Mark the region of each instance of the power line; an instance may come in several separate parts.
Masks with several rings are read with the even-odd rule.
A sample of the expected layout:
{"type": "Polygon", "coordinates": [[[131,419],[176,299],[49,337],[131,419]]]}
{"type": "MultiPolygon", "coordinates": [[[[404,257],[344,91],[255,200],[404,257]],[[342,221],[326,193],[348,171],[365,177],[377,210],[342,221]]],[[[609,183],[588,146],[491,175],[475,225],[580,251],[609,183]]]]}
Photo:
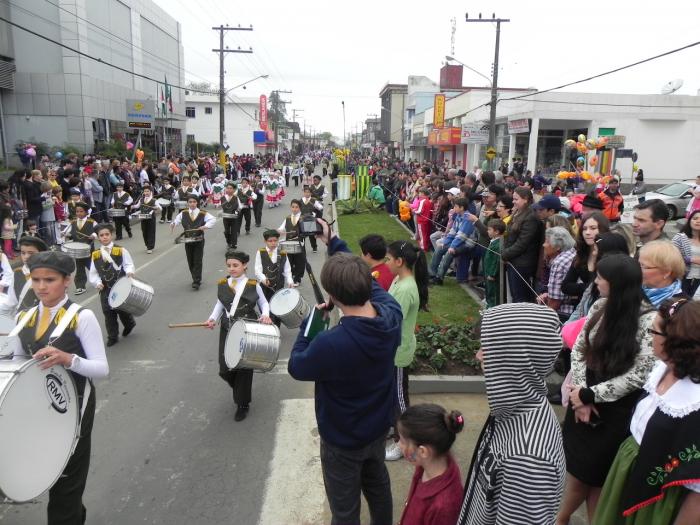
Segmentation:
{"type": "MultiPolygon", "coordinates": [[[[600,103],[577,101],[557,101],[553,100],[531,99],[522,98],[521,100],[528,102],[542,103],[583,105],[586,106],[598,106],[621,107],[661,108],[674,109],[700,109],[700,105],[692,105],[688,106],[684,105],[665,105],[643,104],[629,104],[607,103],[600,103]]],[[[509,98],[504,100],[510,100],[509,98]]]]}

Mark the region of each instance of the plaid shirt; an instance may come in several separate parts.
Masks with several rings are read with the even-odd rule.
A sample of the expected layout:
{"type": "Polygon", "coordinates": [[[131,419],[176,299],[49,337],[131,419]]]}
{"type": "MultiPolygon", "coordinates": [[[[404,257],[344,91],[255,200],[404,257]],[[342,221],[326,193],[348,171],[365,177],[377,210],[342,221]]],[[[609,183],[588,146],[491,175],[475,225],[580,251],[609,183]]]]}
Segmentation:
{"type": "Polygon", "coordinates": [[[571,314],[574,310],[575,306],[573,298],[562,293],[561,288],[562,283],[576,255],[576,249],[572,248],[559,254],[551,261],[548,284],[548,295],[550,299],[558,300],[562,301],[560,306],[558,312],[564,314],[571,314]]]}

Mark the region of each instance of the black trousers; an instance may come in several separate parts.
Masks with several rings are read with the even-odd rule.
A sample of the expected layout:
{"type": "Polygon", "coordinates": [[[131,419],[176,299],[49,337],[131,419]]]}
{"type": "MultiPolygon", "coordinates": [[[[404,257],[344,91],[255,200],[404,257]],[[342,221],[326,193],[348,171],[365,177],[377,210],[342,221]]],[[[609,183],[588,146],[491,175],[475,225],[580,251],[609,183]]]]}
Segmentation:
{"type": "Polygon", "coordinates": [[[185,250],[189,269],[192,277],[193,283],[200,284],[202,279],[202,265],[204,249],[204,239],[200,242],[195,242],[185,243],[185,250]]]}
{"type": "Polygon", "coordinates": [[[338,190],[337,191],[338,185],[338,181],[336,180],[332,180],[331,183],[331,189],[332,199],[334,202],[337,198],[338,190]]]}
{"type": "Polygon", "coordinates": [[[84,289],[86,287],[87,279],[87,272],[89,270],[91,263],[91,258],[87,257],[89,258],[75,259],[76,269],[74,281],[75,281],[76,288],[80,288],[84,289]]]}
{"type": "Polygon", "coordinates": [[[105,326],[109,340],[118,340],[119,330],[118,320],[120,320],[124,327],[133,326],[135,322],[133,315],[124,311],[112,309],[109,305],[108,298],[112,287],[105,287],[100,292],[100,300],[103,313],[105,320],[105,326]]]}
{"type": "Polygon", "coordinates": [[[256,228],[261,226],[263,206],[264,206],[264,197],[258,194],[258,198],[254,201],[253,210],[256,228]]]}
{"type": "Polygon", "coordinates": [[[299,183],[299,176],[297,175],[293,175],[292,178],[294,182],[295,187],[298,187],[299,183]]]}
{"type": "MultiPolygon", "coordinates": [[[[266,299],[269,303],[274,294],[280,289],[283,288],[275,289],[271,287],[265,286],[264,283],[259,283],[261,284],[261,288],[266,299]]],[[[279,328],[281,324],[281,319],[270,312],[270,317],[274,324],[279,328]]]]}
{"type": "Polygon", "coordinates": [[[155,245],[156,237],[156,220],[155,215],[149,219],[141,219],[141,229],[143,237],[144,242],[147,250],[153,250],[155,245]]]}
{"type": "Polygon", "coordinates": [[[248,406],[252,398],[252,390],[253,370],[249,369],[229,369],[225,361],[224,352],[228,330],[223,327],[220,329],[219,350],[219,376],[230,385],[233,391],[234,402],[239,406],[248,406]]]}
{"type": "Polygon", "coordinates": [[[250,233],[251,213],[251,208],[241,208],[239,213],[238,226],[238,231],[240,234],[241,226],[245,219],[245,231],[250,233]]]}
{"type": "Polygon", "coordinates": [[[171,203],[171,205],[165,206],[162,207],[161,215],[161,219],[159,219],[163,221],[167,220],[168,222],[172,221],[174,207],[171,203]]]}
{"type": "Polygon", "coordinates": [[[396,424],[400,416],[410,406],[409,397],[409,374],[407,368],[403,367],[395,367],[395,393],[394,422],[393,427],[395,440],[398,441],[399,437],[398,432],[396,429],[396,424]]]}
{"type": "Polygon", "coordinates": [[[124,217],[114,217],[116,233],[116,239],[118,240],[122,238],[122,228],[125,228],[130,237],[132,233],[128,215],[124,217]]]}
{"type": "Polygon", "coordinates": [[[47,525],[83,525],[86,520],[86,509],[82,500],[89,470],[91,449],[91,434],[93,425],[95,409],[95,391],[92,387],[81,423],[79,440],[61,476],[49,491],[49,500],[47,508],[47,525]]]}
{"type": "Polygon", "coordinates": [[[364,495],[369,507],[371,525],[391,525],[393,521],[393,507],[389,474],[385,464],[385,439],[383,434],[380,438],[358,450],[347,450],[332,445],[321,439],[320,454],[324,485],[332,516],[331,525],[360,524],[361,495],[364,495]]]}
{"type": "Polygon", "coordinates": [[[288,254],[288,259],[290,263],[292,277],[295,283],[300,283],[305,271],[305,266],[306,258],[304,253],[299,254],[288,254]]]}
{"type": "Polygon", "coordinates": [[[226,240],[227,245],[232,246],[237,246],[238,238],[240,227],[241,218],[240,216],[236,219],[223,218],[224,235],[226,240]]]}

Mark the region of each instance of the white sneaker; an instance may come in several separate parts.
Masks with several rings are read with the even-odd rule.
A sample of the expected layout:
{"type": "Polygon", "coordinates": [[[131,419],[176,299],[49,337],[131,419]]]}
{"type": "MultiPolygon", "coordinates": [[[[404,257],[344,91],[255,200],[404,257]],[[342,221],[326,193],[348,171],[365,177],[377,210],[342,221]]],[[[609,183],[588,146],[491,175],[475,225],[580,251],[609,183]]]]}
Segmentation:
{"type": "Polygon", "coordinates": [[[82,288],[77,288],[75,292],[75,295],[80,295],[86,293],[86,289],[82,288]]]}
{"type": "Polygon", "coordinates": [[[151,254],[153,251],[154,250],[147,250],[147,254],[151,254]]]}
{"type": "Polygon", "coordinates": [[[397,442],[393,442],[387,446],[385,450],[385,461],[395,461],[400,459],[404,456],[397,442]]]}

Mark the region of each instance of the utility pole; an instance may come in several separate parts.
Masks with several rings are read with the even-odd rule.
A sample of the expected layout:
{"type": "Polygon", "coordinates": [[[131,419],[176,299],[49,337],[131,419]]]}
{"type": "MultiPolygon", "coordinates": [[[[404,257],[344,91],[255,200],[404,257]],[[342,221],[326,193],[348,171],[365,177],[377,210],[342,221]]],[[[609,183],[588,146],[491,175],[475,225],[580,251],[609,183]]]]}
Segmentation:
{"type": "MultiPolygon", "coordinates": [[[[498,80],[498,66],[499,56],[500,34],[500,24],[511,21],[507,19],[496,18],[495,13],[492,15],[492,19],[482,19],[482,15],[480,12],[477,19],[474,18],[470,19],[468,13],[465,13],[465,22],[481,22],[496,23],[495,57],[493,67],[491,93],[490,112],[489,141],[489,148],[495,148],[496,128],[496,112],[498,80]]],[[[493,169],[495,165],[495,156],[491,161],[491,168],[493,169]]]]}
{"type": "MultiPolygon", "coordinates": [[[[296,124],[296,114],[305,111],[302,109],[293,109],[293,117],[292,122],[296,124]]],[[[296,154],[295,153],[295,128],[293,127],[292,151],[292,155],[296,154]]]]}
{"type": "Polygon", "coordinates": [[[239,45],[238,49],[232,49],[224,48],[224,32],[229,30],[240,31],[253,31],[252,25],[247,28],[239,26],[237,27],[229,27],[228,24],[226,26],[212,27],[212,30],[219,31],[220,41],[219,49],[212,49],[212,51],[219,54],[220,70],[219,103],[219,139],[220,147],[225,150],[224,145],[224,138],[225,120],[224,109],[226,92],[224,88],[224,59],[225,53],[252,53],[252,47],[248,50],[242,50],[239,45]]]}
{"type": "Polygon", "coordinates": [[[279,132],[279,108],[282,103],[290,105],[291,101],[284,101],[280,100],[280,93],[291,94],[293,91],[281,90],[273,90],[271,93],[271,99],[273,94],[277,93],[277,96],[273,98],[272,102],[274,106],[274,110],[275,146],[275,158],[279,157],[278,156],[279,132]]]}

